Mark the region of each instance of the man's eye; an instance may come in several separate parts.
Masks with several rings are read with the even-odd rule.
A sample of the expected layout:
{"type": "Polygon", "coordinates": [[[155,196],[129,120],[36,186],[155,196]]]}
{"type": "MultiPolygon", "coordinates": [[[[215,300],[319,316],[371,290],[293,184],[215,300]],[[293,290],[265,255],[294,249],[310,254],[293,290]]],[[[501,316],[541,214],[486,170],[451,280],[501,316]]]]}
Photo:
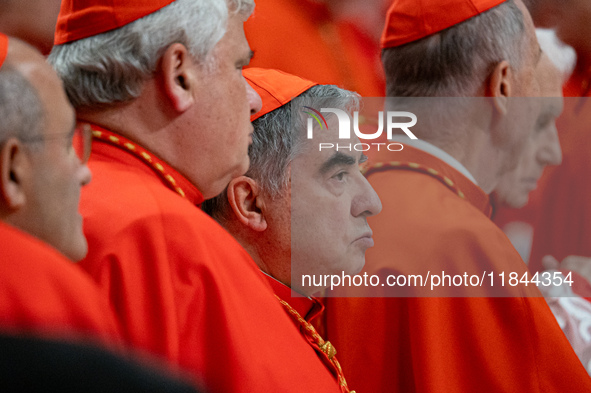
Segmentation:
{"type": "Polygon", "coordinates": [[[344,180],[347,173],[346,171],[342,171],[344,172],[340,172],[333,176],[332,178],[338,181],[342,181],[344,180]]]}

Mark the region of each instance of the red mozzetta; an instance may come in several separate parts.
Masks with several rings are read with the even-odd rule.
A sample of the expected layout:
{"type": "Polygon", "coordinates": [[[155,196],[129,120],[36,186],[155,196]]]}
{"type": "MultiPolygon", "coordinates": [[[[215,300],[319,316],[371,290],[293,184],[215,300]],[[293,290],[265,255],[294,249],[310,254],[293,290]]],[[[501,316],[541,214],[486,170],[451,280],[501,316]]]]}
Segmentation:
{"type": "Polygon", "coordinates": [[[89,247],[89,255],[81,264],[99,283],[104,293],[110,300],[121,322],[125,338],[131,345],[161,356],[193,373],[209,390],[217,392],[291,392],[340,391],[334,379],[309,345],[304,342],[246,251],[220,226],[197,207],[202,201],[201,193],[176,171],[135,143],[93,125],[95,139],[89,165],[93,173],[93,182],[83,191],[81,205],[89,247]]]}

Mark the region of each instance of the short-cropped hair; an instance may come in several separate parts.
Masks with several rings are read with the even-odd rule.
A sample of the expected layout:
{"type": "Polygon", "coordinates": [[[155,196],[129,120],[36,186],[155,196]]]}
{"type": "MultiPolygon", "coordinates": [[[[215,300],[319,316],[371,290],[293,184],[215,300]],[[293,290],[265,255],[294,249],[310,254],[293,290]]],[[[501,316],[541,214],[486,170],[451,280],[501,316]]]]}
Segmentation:
{"type": "Polygon", "coordinates": [[[507,60],[513,68],[517,68],[521,66],[524,47],[526,42],[524,16],[513,0],[509,0],[483,13],[433,35],[398,47],[387,48],[382,51],[382,59],[387,81],[386,95],[390,97],[463,97],[475,96],[496,65],[503,60],[507,60]]]}

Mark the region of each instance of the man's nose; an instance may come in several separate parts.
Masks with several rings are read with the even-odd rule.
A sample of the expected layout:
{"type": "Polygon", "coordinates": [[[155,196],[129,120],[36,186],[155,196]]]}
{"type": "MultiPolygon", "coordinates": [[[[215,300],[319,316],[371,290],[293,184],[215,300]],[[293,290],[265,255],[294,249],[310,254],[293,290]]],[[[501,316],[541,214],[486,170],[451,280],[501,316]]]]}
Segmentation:
{"type": "Polygon", "coordinates": [[[261,110],[262,106],[262,102],[260,97],[258,94],[245,80],[247,96],[248,104],[249,102],[250,114],[251,116],[255,114],[261,110]]]}
{"type": "Polygon", "coordinates": [[[381,212],[382,208],[382,205],[379,197],[366,178],[360,174],[361,177],[359,187],[360,187],[359,192],[355,197],[352,206],[352,215],[355,216],[363,215],[367,217],[375,215],[381,212]]]}

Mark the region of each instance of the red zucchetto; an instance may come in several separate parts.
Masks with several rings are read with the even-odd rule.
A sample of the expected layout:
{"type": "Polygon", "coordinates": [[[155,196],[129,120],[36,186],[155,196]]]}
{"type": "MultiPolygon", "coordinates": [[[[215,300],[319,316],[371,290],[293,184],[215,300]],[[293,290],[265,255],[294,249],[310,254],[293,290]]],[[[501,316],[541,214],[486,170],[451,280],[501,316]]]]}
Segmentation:
{"type": "Polygon", "coordinates": [[[175,0],[63,0],[57,22],[54,40],[54,44],[58,45],[89,37],[115,29],[119,28],[156,11],[172,3],[175,0]]]}
{"type": "Polygon", "coordinates": [[[420,39],[439,32],[480,14],[506,1],[507,0],[394,0],[387,13],[386,22],[381,41],[381,49],[400,46],[420,39]]]}
{"type": "Polygon", "coordinates": [[[278,70],[257,68],[249,68],[243,70],[243,75],[251,86],[259,95],[262,101],[262,107],[260,111],[251,116],[251,122],[262,116],[286,104],[299,95],[310,88],[319,84],[278,70]]]}

